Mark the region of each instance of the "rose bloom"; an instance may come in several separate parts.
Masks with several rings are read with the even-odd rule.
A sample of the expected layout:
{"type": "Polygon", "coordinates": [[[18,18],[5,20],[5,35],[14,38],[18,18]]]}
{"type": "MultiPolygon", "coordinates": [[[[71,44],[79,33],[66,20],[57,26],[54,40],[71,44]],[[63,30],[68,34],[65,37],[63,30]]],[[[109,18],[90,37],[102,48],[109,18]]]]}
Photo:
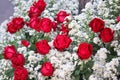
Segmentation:
{"type": "Polygon", "coordinates": [[[21,40],[21,44],[26,47],[27,47],[31,44],[26,40],[21,40]]]}
{"type": "Polygon", "coordinates": [[[42,40],[37,42],[36,41],[35,47],[36,45],[37,52],[43,55],[47,55],[45,54],[49,53],[50,49],[51,49],[47,41],[48,40],[42,40]]]}
{"type": "Polygon", "coordinates": [[[89,26],[91,27],[92,31],[96,33],[102,31],[104,28],[105,24],[103,20],[98,18],[94,18],[94,19],[90,21],[89,26]]]}
{"type": "Polygon", "coordinates": [[[54,71],[54,68],[50,62],[45,62],[42,66],[40,70],[40,72],[41,72],[43,76],[52,76],[54,71]]]}
{"type": "Polygon", "coordinates": [[[114,31],[113,31],[109,28],[104,28],[100,33],[100,35],[99,35],[103,42],[108,43],[106,42],[111,42],[113,40],[114,36],[114,31]]]}
{"type": "Polygon", "coordinates": [[[31,18],[29,23],[28,24],[29,27],[33,29],[34,29],[39,32],[40,30],[40,19],[36,17],[32,17],[34,18],[31,18]]]}
{"type": "Polygon", "coordinates": [[[23,67],[17,67],[14,72],[14,80],[27,80],[28,78],[28,73],[27,69],[26,69],[23,67]]]}
{"type": "Polygon", "coordinates": [[[59,35],[61,34],[57,35],[55,39],[54,40],[53,44],[55,48],[61,51],[62,51],[67,48],[68,48],[70,44],[72,41],[73,40],[69,39],[71,38],[65,35],[59,35]]]}
{"type": "Polygon", "coordinates": [[[24,63],[25,63],[25,59],[23,55],[18,53],[18,54],[13,57],[12,58],[11,60],[13,68],[22,67],[23,67],[24,63]]]}
{"type": "Polygon", "coordinates": [[[7,24],[7,32],[10,32],[12,34],[17,32],[18,31],[22,28],[23,28],[24,24],[24,22],[23,18],[17,17],[15,18],[13,18],[12,21],[7,24]]]}
{"type": "Polygon", "coordinates": [[[41,31],[45,32],[46,33],[50,32],[53,27],[53,22],[48,18],[42,18],[40,22],[40,27],[41,31]]]}
{"type": "Polygon", "coordinates": [[[10,59],[15,55],[16,55],[17,52],[14,46],[13,45],[11,46],[6,46],[4,49],[4,54],[3,54],[5,59],[10,59]]]}
{"type": "Polygon", "coordinates": [[[117,17],[117,22],[120,22],[120,16],[117,17]]]}
{"type": "Polygon", "coordinates": [[[82,60],[85,60],[89,58],[90,56],[91,58],[93,47],[92,49],[92,45],[85,42],[82,42],[78,47],[77,53],[78,57],[82,60]]]}
{"type": "Polygon", "coordinates": [[[53,27],[52,27],[55,32],[57,28],[57,22],[54,21],[53,23],[53,27]]]}
{"type": "Polygon", "coordinates": [[[31,6],[29,12],[28,10],[28,14],[30,18],[35,17],[39,17],[41,14],[41,12],[39,8],[34,6],[31,6]]]}
{"type": "Polygon", "coordinates": [[[69,16],[71,14],[69,14],[65,11],[59,11],[56,15],[56,16],[55,20],[59,23],[63,23],[65,19],[65,17],[69,16]]]}

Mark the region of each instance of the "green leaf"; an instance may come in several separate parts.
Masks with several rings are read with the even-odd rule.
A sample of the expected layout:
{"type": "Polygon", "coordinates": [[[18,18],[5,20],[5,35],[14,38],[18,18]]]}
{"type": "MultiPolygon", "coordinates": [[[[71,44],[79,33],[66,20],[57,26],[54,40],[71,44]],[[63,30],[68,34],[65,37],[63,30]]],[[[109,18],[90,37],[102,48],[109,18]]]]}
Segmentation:
{"type": "Polygon", "coordinates": [[[0,60],[4,58],[3,54],[0,54],[0,60]]]}
{"type": "Polygon", "coordinates": [[[5,73],[5,75],[9,77],[9,78],[13,77],[14,71],[14,69],[8,69],[5,73]]]}

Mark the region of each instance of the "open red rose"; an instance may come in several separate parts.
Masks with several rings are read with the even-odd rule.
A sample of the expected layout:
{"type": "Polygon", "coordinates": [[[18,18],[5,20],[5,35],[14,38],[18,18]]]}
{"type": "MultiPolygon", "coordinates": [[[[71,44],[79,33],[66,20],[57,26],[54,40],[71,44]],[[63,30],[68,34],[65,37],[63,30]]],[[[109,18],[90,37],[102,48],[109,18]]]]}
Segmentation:
{"type": "Polygon", "coordinates": [[[11,33],[12,34],[18,31],[22,28],[23,28],[24,24],[24,22],[23,18],[17,17],[15,18],[13,18],[12,21],[7,24],[7,31],[11,33]]]}
{"type": "Polygon", "coordinates": [[[53,27],[53,22],[48,18],[42,18],[40,22],[40,27],[41,31],[45,32],[46,33],[50,32],[53,27]]]}
{"type": "Polygon", "coordinates": [[[90,56],[91,58],[92,53],[92,49],[93,51],[92,46],[92,45],[85,42],[82,42],[79,46],[77,52],[78,55],[81,60],[85,60],[89,58],[90,56]]]}
{"type": "Polygon", "coordinates": [[[44,10],[46,6],[46,4],[44,0],[39,0],[36,2],[34,2],[33,6],[38,7],[41,12],[44,11],[44,10]]]}
{"type": "Polygon", "coordinates": [[[54,47],[59,50],[62,51],[67,48],[69,47],[69,46],[72,41],[73,40],[69,39],[71,38],[65,35],[57,35],[53,43],[54,47]]]}
{"type": "Polygon", "coordinates": [[[25,63],[25,59],[23,55],[18,53],[17,55],[13,56],[11,60],[13,68],[22,67],[23,67],[24,63],[25,63]]]}
{"type": "Polygon", "coordinates": [[[70,15],[71,14],[69,14],[65,11],[59,11],[56,15],[56,16],[55,20],[59,23],[60,23],[64,22],[65,18],[66,17],[70,15]]]}
{"type": "Polygon", "coordinates": [[[28,78],[28,73],[27,69],[26,69],[23,67],[19,67],[15,69],[14,74],[14,80],[27,80],[28,78]]]}
{"type": "Polygon", "coordinates": [[[94,18],[91,22],[90,20],[89,26],[91,27],[92,31],[96,33],[102,31],[104,28],[105,24],[103,20],[98,18],[94,18]]]}
{"type": "Polygon", "coordinates": [[[120,22],[120,16],[117,17],[117,22],[120,22]]]}
{"type": "Polygon", "coordinates": [[[6,46],[4,49],[4,54],[3,54],[5,59],[11,59],[15,54],[16,56],[17,52],[14,46],[13,45],[11,46],[6,46]]]}
{"type": "Polygon", "coordinates": [[[26,47],[27,47],[31,44],[26,40],[21,40],[21,44],[26,47]]]}
{"type": "Polygon", "coordinates": [[[52,76],[54,71],[54,68],[50,62],[45,62],[42,66],[40,70],[40,72],[41,72],[43,76],[52,76]]]}
{"type": "Polygon", "coordinates": [[[29,23],[28,24],[29,27],[33,29],[34,29],[39,32],[40,30],[40,19],[36,17],[32,17],[34,18],[31,18],[29,23]]]}
{"type": "Polygon", "coordinates": [[[109,28],[104,28],[100,33],[100,35],[99,35],[102,40],[102,41],[108,43],[106,42],[111,42],[113,40],[114,36],[114,31],[113,31],[109,28]]]}
{"type": "Polygon", "coordinates": [[[45,54],[49,53],[50,47],[47,41],[48,40],[43,40],[36,42],[35,46],[36,45],[37,52],[43,55],[47,55],[45,54]]]}
{"type": "Polygon", "coordinates": [[[31,6],[29,12],[28,10],[28,14],[30,18],[35,17],[39,17],[41,14],[41,12],[39,8],[34,6],[31,6]]]}

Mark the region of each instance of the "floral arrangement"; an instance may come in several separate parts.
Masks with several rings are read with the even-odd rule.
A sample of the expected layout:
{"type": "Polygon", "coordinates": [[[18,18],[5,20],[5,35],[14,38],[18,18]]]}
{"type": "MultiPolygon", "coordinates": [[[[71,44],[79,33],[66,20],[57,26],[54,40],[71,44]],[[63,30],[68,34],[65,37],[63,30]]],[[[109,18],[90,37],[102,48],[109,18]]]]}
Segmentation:
{"type": "Polygon", "coordinates": [[[0,58],[0,79],[3,80],[119,80],[120,78],[120,20],[120,12],[119,14],[120,6],[120,0],[94,0],[86,4],[85,9],[83,9],[81,14],[78,15],[78,0],[58,0],[60,1],[54,0],[12,0],[12,2],[15,6],[14,11],[15,11],[13,15],[10,19],[5,21],[1,24],[0,31],[0,53],[1,51],[0,58]]]}

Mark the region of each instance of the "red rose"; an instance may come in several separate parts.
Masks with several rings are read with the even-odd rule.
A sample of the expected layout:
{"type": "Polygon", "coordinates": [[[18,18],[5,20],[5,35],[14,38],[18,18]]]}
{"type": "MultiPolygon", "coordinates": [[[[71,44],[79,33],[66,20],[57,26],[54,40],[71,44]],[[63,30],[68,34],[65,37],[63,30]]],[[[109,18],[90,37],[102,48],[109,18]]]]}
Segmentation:
{"type": "Polygon", "coordinates": [[[90,56],[91,58],[92,53],[92,49],[93,51],[92,46],[92,45],[85,42],[82,42],[79,46],[77,52],[78,55],[81,60],[84,60],[89,58],[90,56]]]}
{"type": "Polygon", "coordinates": [[[68,25],[66,25],[62,24],[62,29],[59,30],[62,31],[62,34],[68,35],[70,28],[69,30],[68,25]]]}
{"type": "Polygon", "coordinates": [[[14,80],[27,80],[28,76],[28,72],[27,69],[26,69],[23,67],[19,67],[15,69],[14,74],[14,80]]]}
{"type": "Polygon", "coordinates": [[[46,4],[44,0],[38,0],[38,2],[35,2],[33,5],[33,6],[38,7],[41,12],[44,11],[44,10],[46,6],[46,4]]]}
{"type": "Polygon", "coordinates": [[[10,59],[15,55],[16,55],[17,52],[14,46],[8,46],[4,48],[4,58],[6,59],[10,59]]]}
{"type": "Polygon", "coordinates": [[[23,55],[22,54],[19,54],[15,55],[13,58],[12,56],[11,63],[12,61],[12,66],[15,68],[19,67],[23,67],[24,63],[25,63],[25,59],[23,55]]]}
{"type": "Polygon", "coordinates": [[[66,17],[70,15],[71,14],[66,13],[68,12],[63,11],[59,11],[56,15],[56,19],[55,20],[59,23],[60,23],[64,22],[65,18],[66,17]]]}
{"type": "Polygon", "coordinates": [[[11,33],[11,34],[16,32],[20,30],[22,27],[23,29],[24,23],[24,22],[23,18],[17,17],[19,18],[13,18],[12,21],[7,24],[7,31],[11,33]]]}
{"type": "Polygon", "coordinates": [[[120,16],[117,17],[117,22],[120,22],[120,16]]]}
{"type": "Polygon", "coordinates": [[[114,35],[114,31],[113,31],[109,28],[104,28],[100,33],[100,35],[99,35],[103,42],[111,42],[113,39],[114,35]]]}
{"type": "Polygon", "coordinates": [[[32,17],[34,18],[31,18],[29,23],[28,24],[29,27],[33,29],[34,29],[39,32],[40,30],[40,19],[36,17],[32,17]]]}
{"type": "Polygon", "coordinates": [[[43,76],[52,76],[54,71],[54,68],[50,62],[45,62],[42,66],[40,70],[40,72],[41,72],[43,76]]]}
{"type": "Polygon", "coordinates": [[[22,40],[21,43],[23,46],[27,47],[31,44],[26,40],[22,40]]]}
{"type": "Polygon", "coordinates": [[[57,35],[53,43],[54,47],[59,50],[62,51],[67,48],[69,47],[69,46],[72,41],[73,40],[69,39],[71,38],[65,35],[57,35]]]}
{"type": "Polygon", "coordinates": [[[103,20],[98,18],[94,18],[91,22],[90,20],[89,26],[91,27],[92,31],[96,33],[102,31],[104,28],[105,24],[103,20]]]}
{"type": "Polygon", "coordinates": [[[30,18],[35,17],[39,17],[41,14],[41,12],[39,8],[34,6],[31,6],[29,12],[28,10],[28,14],[30,18]]]}
{"type": "Polygon", "coordinates": [[[53,22],[53,30],[56,31],[57,26],[57,22],[53,22]]]}
{"type": "Polygon", "coordinates": [[[52,21],[48,18],[42,18],[40,22],[40,26],[41,24],[40,28],[43,32],[47,33],[50,32],[53,26],[53,25],[52,21]]]}
{"type": "Polygon", "coordinates": [[[45,55],[49,52],[50,48],[50,47],[47,41],[46,40],[42,40],[37,42],[36,41],[36,46],[37,52],[43,55],[45,55]]]}

